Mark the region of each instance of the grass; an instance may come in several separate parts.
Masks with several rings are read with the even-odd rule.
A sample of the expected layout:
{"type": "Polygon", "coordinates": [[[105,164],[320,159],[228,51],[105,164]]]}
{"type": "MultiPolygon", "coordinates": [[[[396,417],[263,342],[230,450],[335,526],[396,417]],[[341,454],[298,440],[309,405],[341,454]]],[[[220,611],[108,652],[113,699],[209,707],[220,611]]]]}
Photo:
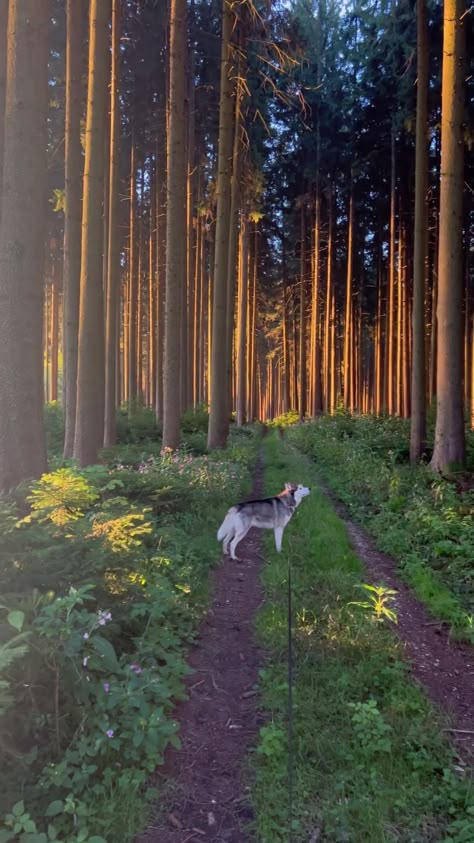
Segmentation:
{"type": "Polygon", "coordinates": [[[295,617],[295,735],[293,827],[293,843],[316,839],[323,841],[427,843],[433,841],[461,843],[474,840],[474,800],[472,783],[456,770],[452,752],[442,738],[439,723],[421,691],[409,681],[400,650],[387,622],[378,622],[375,612],[350,604],[365,601],[361,589],[361,565],[351,548],[343,525],[316,487],[313,469],[304,458],[272,435],[266,438],[266,491],[271,494],[290,478],[314,487],[312,495],[303,501],[285,535],[283,552],[278,555],[269,537],[264,582],[267,598],[258,618],[258,633],[269,656],[262,674],[262,704],[267,724],[263,727],[255,756],[254,804],[256,816],[256,836],[260,843],[279,843],[288,840],[287,673],[287,563],[291,558],[295,617]]]}
{"type": "Polygon", "coordinates": [[[313,423],[290,427],[287,434],[290,441],[315,461],[319,475],[346,505],[353,517],[374,535],[380,549],[391,554],[398,560],[400,575],[412,586],[420,600],[425,603],[435,617],[442,619],[451,625],[453,637],[474,643],[474,571],[472,563],[472,548],[474,544],[474,494],[469,475],[456,473],[446,477],[433,474],[426,465],[411,466],[408,461],[408,445],[409,427],[406,421],[392,418],[352,417],[345,413],[331,417],[324,417],[313,423]]]}

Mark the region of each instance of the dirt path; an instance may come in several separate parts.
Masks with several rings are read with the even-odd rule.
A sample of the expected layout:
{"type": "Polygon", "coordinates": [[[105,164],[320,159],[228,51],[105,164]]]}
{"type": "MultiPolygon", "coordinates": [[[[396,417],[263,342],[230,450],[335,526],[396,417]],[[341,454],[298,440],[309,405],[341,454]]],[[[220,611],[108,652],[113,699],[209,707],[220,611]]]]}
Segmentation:
{"type": "MultiPolygon", "coordinates": [[[[238,548],[239,563],[233,562],[227,557],[214,574],[212,603],[200,630],[199,644],[191,651],[189,662],[194,671],[187,681],[189,700],[178,705],[175,716],[180,724],[181,751],[169,750],[157,785],[162,790],[161,781],[167,789],[171,780],[172,791],[165,815],[154,821],[136,843],[187,843],[191,841],[215,841],[219,843],[247,843],[251,839],[246,833],[245,828],[252,816],[241,766],[250,745],[255,742],[259,726],[253,687],[257,681],[262,658],[254,639],[254,619],[263,596],[258,573],[262,563],[259,531],[252,530],[238,548]]],[[[260,458],[255,471],[252,494],[261,495],[263,487],[263,466],[260,458]]]]}
{"type": "Polygon", "coordinates": [[[447,628],[440,622],[436,622],[425,607],[418,600],[411,589],[396,574],[396,560],[377,550],[374,542],[363,529],[351,520],[344,505],[322,484],[318,482],[319,487],[329,498],[334,508],[345,524],[354,549],[364,563],[369,581],[381,583],[398,591],[394,602],[398,617],[398,624],[394,628],[402,643],[414,678],[422,684],[430,700],[445,712],[450,728],[446,732],[456,747],[461,762],[470,766],[474,761],[474,647],[451,641],[447,628]]]}

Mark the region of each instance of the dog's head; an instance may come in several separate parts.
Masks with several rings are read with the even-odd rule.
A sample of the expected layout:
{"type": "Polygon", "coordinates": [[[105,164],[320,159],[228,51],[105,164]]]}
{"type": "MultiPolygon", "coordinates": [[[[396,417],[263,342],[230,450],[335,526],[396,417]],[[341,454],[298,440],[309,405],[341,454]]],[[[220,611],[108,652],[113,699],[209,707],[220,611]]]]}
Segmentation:
{"type": "Polygon", "coordinates": [[[285,488],[286,492],[291,493],[295,500],[297,506],[304,497],[309,495],[311,493],[311,489],[300,484],[285,483],[285,488]]]}

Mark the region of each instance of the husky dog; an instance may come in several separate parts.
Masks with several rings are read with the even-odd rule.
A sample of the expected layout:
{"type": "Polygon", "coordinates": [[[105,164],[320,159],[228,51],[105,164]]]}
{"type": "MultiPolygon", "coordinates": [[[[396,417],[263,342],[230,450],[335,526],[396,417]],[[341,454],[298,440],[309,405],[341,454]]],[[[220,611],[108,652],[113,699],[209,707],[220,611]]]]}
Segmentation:
{"type": "Polygon", "coordinates": [[[230,554],[232,559],[236,560],[236,547],[252,527],[273,529],[277,552],[281,551],[283,531],[303,497],[310,495],[310,489],[300,485],[286,483],[285,488],[279,495],[268,498],[243,502],[237,504],[229,509],[223,522],[218,531],[217,536],[218,541],[223,541],[223,553],[227,554],[230,542],[230,554]]]}

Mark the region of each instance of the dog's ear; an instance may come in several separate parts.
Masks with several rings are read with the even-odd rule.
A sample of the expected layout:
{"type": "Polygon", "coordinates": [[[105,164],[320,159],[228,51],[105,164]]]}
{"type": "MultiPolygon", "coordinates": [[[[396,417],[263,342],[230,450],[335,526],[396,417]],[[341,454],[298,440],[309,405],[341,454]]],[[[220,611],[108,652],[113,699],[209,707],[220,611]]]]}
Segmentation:
{"type": "Polygon", "coordinates": [[[293,485],[292,484],[287,482],[286,484],[285,482],[285,490],[287,491],[291,491],[293,487],[293,485]]]}

